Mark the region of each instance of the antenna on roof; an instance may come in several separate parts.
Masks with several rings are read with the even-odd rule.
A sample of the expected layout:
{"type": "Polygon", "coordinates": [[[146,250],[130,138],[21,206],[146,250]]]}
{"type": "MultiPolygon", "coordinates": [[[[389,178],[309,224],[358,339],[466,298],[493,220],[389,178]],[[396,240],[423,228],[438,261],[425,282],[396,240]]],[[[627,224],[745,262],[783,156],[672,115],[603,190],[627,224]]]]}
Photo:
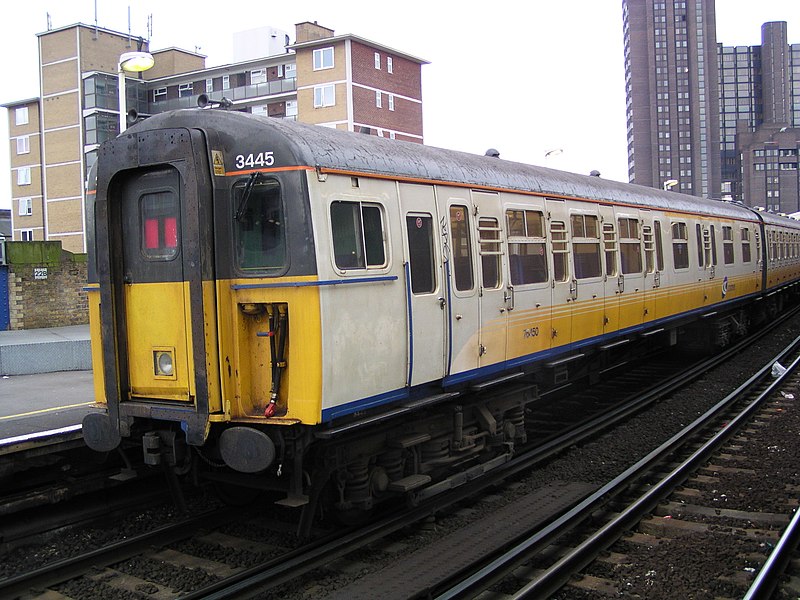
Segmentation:
{"type": "Polygon", "coordinates": [[[47,31],[50,31],[52,28],[52,23],[51,16],[49,12],[46,13],[47,27],[47,31]]]}
{"type": "Polygon", "coordinates": [[[152,31],[153,17],[152,12],[148,17],[147,22],[147,26],[148,42],[149,42],[152,36],[152,31]]]}

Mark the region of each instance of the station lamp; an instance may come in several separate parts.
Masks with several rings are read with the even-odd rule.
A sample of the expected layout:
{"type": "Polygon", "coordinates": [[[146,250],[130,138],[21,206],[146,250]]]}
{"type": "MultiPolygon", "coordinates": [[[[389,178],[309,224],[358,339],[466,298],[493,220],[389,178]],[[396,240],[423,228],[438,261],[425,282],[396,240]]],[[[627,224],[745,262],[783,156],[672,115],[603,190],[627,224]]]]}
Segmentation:
{"type": "Polygon", "coordinates": [[[137,73],[145,71],[151,68],[154,64],[154,57],[149,52],[133,51],[124,53],[119,57],[118,70],[119,117],[119,130],[121,134],[126,129],[127,125],[126,119],[127,115],[125,80],[125,72],[137,73]]]}

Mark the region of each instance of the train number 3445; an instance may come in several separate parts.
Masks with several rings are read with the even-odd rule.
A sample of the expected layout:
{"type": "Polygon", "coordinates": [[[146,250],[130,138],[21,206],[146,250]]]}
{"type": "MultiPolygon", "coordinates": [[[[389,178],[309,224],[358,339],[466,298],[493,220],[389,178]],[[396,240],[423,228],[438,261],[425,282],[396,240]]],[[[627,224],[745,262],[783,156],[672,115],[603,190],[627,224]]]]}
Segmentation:
{"type": "Polygon", "coordinates": [[[246,167],[252,168],[259,167],[268,167],[273,165],[275,161],[274,152],[272,151],[265,152],[253,153],[246,155],[240,154],[235,157],[235,165],[237,169],[242,169],[246,167]]]}

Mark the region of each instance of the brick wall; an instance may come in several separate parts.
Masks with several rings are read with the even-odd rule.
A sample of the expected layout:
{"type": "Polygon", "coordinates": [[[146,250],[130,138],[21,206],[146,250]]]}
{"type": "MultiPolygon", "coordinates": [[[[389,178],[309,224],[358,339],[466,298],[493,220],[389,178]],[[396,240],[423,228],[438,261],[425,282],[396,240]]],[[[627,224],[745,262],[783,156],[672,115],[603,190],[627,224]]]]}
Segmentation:
{"type": "Polygon", "coordinates": [[[87,281],[87,268],[86,255],[70,253],[62,250],[60,242],[6,242],[6,254],[9,270],[9,295],[10,329],[29,329],[84,324],[88,323],[88,304],[87,293],[84,289],[87,281]]]}

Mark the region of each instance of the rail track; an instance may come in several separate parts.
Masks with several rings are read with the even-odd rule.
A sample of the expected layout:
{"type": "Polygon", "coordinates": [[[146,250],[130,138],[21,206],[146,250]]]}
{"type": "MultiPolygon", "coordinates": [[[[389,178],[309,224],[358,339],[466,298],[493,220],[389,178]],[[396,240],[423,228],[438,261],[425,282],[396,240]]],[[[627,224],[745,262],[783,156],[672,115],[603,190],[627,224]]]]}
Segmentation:
{"type": "MultiPolygon", "coordinates": [[[[284,597],[332,578],[338,581],[330,587],[323,585],[318,592],[341,598],[373,597],[378,584],[384,598],[439,594],[443,597],[461,593],[460,586],[474,578],[478,568],[497,558],[496,553],[488,552],[496,536],[500,547],[519,542],[523,528],[539,531],[574,511],[573,505],[599,495],[597,483],[554,481],[537,487],[537,494],[526,493],[524,484],[514,482],[525,472],[609,428],[655,402],[678,383],[684,384],[701,374],[707,365],[693,369],[693,375],[682,372],[658,389],[654,388],[613,412],[605,410],[566,435],[549,435],[548,441],[478,481],[469,481],[449,492],[424,501],[411,510],[376,521],[367,527],[336,532],[329,536],[322,534],[312,543],[300,545],[283,531],[275,534],[246,535],[259,527],[234,522],[230,529],[211,527],[213,517],[231,525],[232,511],[222,511],[218,517],[207,515],[185,527],[186,534],[159,532],[168,537],[138,541],[149,549],[141,553],[133,547],[115,549],[116,555],[95,554],[82,558],[83,565],[59,572],[57,564],[50,575],[28,574],[33,579],[0,579],[0,597],[12,597],[48,585],[73,598],[82,598],[80,589],[123,589],[153,597],[175,593],[176,575],[162,574],[153,581],[147,575],[148,570],[158,573],[168,565],[175,573],[190,570],[196,575],[177,585],[185,598],[239,598],[277,588],[284,597]],[[450,551],[432,542],[428,551],[406,552],[410,545],[404,538],[410,530],[417,537],[449,538],[450,551]],[[519,499],[492,507],[492,495],[486,497],[485,487],[504,485],[520,488],[519,499]],[[394,585],[388,571],[362,564],[358,559],[360,550],[383,558],[389,568],[402,574],[394,585]],[[475,539],[485,540],[472,556],[459,556],[459,564],[448,564],[455,551],[475,547],[475,539]],[[472,521],[458,526],[444,537],[441,520],[472,521]],[[487,514],[497,515],[497,519],[470,519],[470,513],[482,510],[474,507],[488,507],[487,514]],[[357,579],[352,570],[374,572],[357,579]],[[439,515],[439,520],[430,523],[430,515],[439,515]],[[351,573],[336,575],[338,567],[351,573]],[[359,596],[359,588],[373,595],[359,596]],[[97,573],[98,565],[111,566],[97,573]],[[497,529],[505,529],[505,534],[497,535],[497,529]],[[482,492],[484,499],[474,504],[482,492]],[[416,568],[410,561],[415,554],[416,568]],[[94,565],[87,576],[88,564],[94,565]],[[153,552],[154,545],[163,548],[153,552]]],[[[498,569],[494,569],[489,587],[502,579],[498,569]]],[[[599,494],[604,503],[609,500],[607,494],[599,494]]]]}

